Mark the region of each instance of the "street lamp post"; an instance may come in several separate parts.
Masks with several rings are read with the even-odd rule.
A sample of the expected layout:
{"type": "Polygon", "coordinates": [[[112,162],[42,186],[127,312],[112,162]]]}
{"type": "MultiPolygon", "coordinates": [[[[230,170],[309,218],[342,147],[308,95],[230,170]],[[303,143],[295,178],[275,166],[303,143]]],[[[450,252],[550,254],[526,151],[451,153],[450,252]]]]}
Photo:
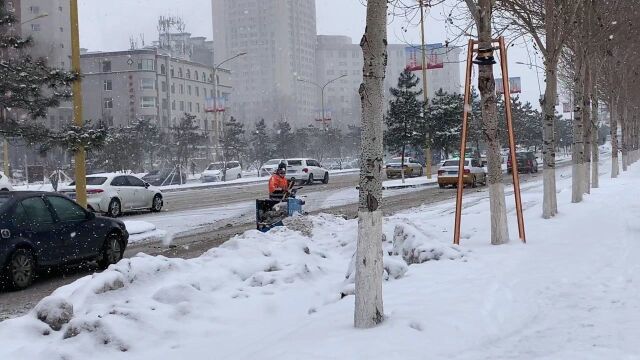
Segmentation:
{"type": "MultiPolygon", "coordinates": [[[[8,139],[4,137],[3,146],[3,169],[5,176],[10,177],[9,170],[9,146],[8,139]]],[[[32,18],[24,21],[19,24],[21,25],[40,19],[48,16],[48,13],[44,13],[32,18]]],[[[2,110],[2,120],[6,119],[6,113],[4,107],[2,110]]]]}
{"type": "MultiPolygon", "coordinates": [[[[213,114],[213,119],[214,135],[217,135],[219,128],[217,113],[218,113],[218,106],[217,102],[218,94],[218,87],[217,72],[220,67],[225,63],[247,54],[247,52],[241,52],[233,56],[224,60],[217,65],[213,69],[213,82],[214,86],[213,107],[214,107],[213,114]]],[[[216,158],[218,158],[218,146],[216,146],[216,158]]]]}
{"type": "Polygon", "coordinates": [[[321,89],[321,113],[322,119],[321,119],[323,126],[323,130],[327,130],[326,124],[325,107],[324,92],[327,86],[332,83],[342,78],[347,77],[348,76],[344,74],[342,75],[329,81],[324,84],[325,85],[320,85],[312,81],[299,78],[297,80],[301,82],[305,82],[316,86],[321,89]]]}
{"type": "MultiPolygon", "coordinates": [[[[80,144],[75,153],[75,172],[76,194],[76,199],[79,204],[86,208],[87,206],[86,181],[86,153],[83,146],[80,144]]],[[[78,4],[77,0],[70,0],[71,40],[72,54],[71,58],[72,66],[72,72],[81,73],[80,58],[79,27],[78,10],[78,4]]],[[[81,81],[79,77],[73,82],[72,87],[73,98],[74,120],[75,125],[79,127],[83,126],[83,119],[82,98],[81,81]]]]}

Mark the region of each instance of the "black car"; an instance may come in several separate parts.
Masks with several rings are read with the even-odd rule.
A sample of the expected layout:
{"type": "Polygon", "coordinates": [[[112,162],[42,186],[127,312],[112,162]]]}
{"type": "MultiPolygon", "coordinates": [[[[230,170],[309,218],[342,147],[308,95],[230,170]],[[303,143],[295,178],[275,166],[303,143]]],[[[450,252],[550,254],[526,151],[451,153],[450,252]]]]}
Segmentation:
{"type": "Polygon", "coordinates": [[[73,201],[61,194],[44,192],[2,192],[0,196],[0,273],[13,288],[23,289],[29,286],[33,280],[37,269],[79,262],[96,260],[101,270],[121,260],[128,241],[129,235],[123,222],[114,219],[101,217],[87,211],[73,201]]]}
{"type": "Polygon", "coordinates": [[[168,169],[170,170],[153,170],[141,178],[143,180],[151,185],[156,186],[179,185],[186,183],[187,177],[185,173],[168,169]]]}
{"type": "MultiPolygon", "coordinates": [[[[538,164],[536,156],[533,152],[524,151],[522,152],[516,152],[516,158],[518,170],[519,172],[530,173],[538,173],[538,164]]],[[[512,166],[511,157],[507,157],[507,163],[508,173],[512,173],[512,166]]]]}

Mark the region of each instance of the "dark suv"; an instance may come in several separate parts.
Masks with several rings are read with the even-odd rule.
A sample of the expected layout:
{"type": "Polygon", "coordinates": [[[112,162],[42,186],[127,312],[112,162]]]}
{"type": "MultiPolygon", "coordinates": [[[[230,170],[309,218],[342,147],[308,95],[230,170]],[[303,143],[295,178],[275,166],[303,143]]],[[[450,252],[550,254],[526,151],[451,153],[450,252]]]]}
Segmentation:
{"type": "MultiPolygon", "coordinates": [[[[538,173],[538,164],[537,159],[534,153],[528,151],[526,152],[516,152],[516,157],[518,172],[531,173],[538,173]]],[[[511,157],[509,156],[507,160],[507,165],[508,173],[512,173],[512,166],[511,157]]]]}
{"type": "Polygon", "coordinates": [[[32,284],[37,268],[87,261],[97,260],[99,267],[104,268],[120,260],[128,243],[129,236],[124,223],[118,220],[96,216],[65,196],[56,193],[38,192],[2,192],[0,198],[0,272],[12,288],[23,289],[32,284]]]}

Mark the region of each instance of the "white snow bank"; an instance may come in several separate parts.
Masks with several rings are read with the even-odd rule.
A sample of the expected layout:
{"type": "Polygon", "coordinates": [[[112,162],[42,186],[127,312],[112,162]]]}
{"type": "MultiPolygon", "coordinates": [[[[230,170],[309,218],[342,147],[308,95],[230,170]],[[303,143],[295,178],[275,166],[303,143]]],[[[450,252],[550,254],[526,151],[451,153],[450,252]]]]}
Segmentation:
{"type": "Polygon", "coordinates": [[[487,192],[464,195],[461,247],[452,247],[453,203],[431,204],[384,219],[385,268],[390,278],[383,284],[385,322],[370,330],[353,329],[353,297],[343,291],[349,284],[349,267],[355,247],[356,221],[327,216],[313,217],[312,237],[282,227],[264,235],[252,230],[195,259],[187,260],[140,255],[58,289],[36,307],[62,322],[58,332],[39,319],[36,312],[0,324],[0,359],[84,359],[88,353],[94,359],[388,359],[638,359],[640,344],[635,339],[640,331],[640,229],[636,226],[640,217],[640,169],[637,164],[615,181],[602,177],[600,189],[593,189],[582,204],[571,204],[570,179],[562,176],[571,169],[559,170],[559,215],[550,221],[541,219],[542,184],[529,182],[523,196],[528,245],[518,242],[513,200],[507,199],[512,243],[502,246],[490,246],[487,192]],[[408,266],[402,256],[426,262],[408,266]],[[73,308],[73,317],[65,323],[69,305],[73,308]]]}
{"type": "Polygon", "coordinates": [[[139,234],[156,230],[156,226],[153,224],[148,222],[142,221],[126,220],[125,223],[127,230],[128,231],[130,235],[139,234]]]}
{"type": "Polygon", "coordinates": [[[130,244],[156,240],[160,239],[164,239],[167,235],[167,231],[157,229],[156,225],[149,222],[144,221],[132,220],[124,220],[128,232],[130,233],[129,242],[130,244]]]}

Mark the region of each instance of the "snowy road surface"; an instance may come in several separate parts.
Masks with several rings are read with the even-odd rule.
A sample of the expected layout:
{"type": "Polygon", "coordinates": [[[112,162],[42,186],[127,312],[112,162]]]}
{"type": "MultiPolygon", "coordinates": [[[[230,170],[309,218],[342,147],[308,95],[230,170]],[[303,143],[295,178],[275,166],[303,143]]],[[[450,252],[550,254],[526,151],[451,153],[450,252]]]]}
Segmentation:
{"type": "Polygon", "coordinates": [[[371,330],[354,330],[352,283],[346,279],[355,245],[357,222],[327,215],[311,217],[312,224],[298,224],[307,234],[283,228],[264,234],[251,231],[191,260],[142,255],[124,260],[103,273],[88,276],[55,291],[26,316],[0,322],[0,359],[82,359],[90,352],[95,360],[120,358],[135,359],[417,359],[640,359],[640,286],[640,222],[640,168],[637,164],[615,181],[603,176],[600,189],[593,189],[583,203],[571,204],[569,168],[558,172],[559,215],[550,221],[541,219],[542,186],[539,181],[525,184],[523,194],[528,245],[519,243],[512,195],[507,202],[512,243],[501,246],[489,245],[489,203],[485,192],[469,192],[464,201],[461,247],[451,246],[453,201],[406,210],[386,218],[384,305],[385,322],[371,330]]]}

